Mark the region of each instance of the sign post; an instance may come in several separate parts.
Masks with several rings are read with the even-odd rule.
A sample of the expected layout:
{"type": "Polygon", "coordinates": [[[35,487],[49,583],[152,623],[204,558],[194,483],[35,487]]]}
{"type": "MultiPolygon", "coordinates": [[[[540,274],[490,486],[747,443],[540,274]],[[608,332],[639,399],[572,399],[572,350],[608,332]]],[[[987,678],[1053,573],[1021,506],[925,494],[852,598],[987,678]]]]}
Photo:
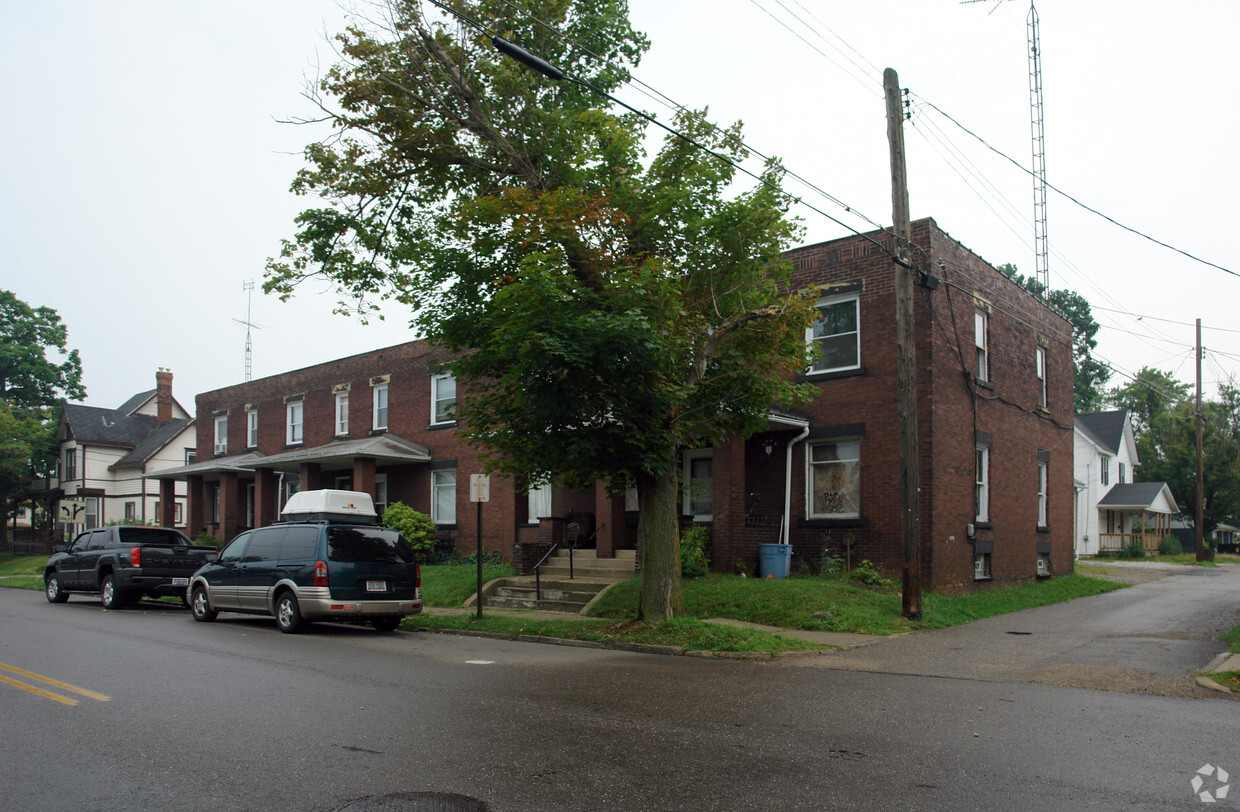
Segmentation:
{"type": "Polygon", "coordinates": [[[480,619],[483,617],[483,599],[482,595],[483,581],[482,512],[482,504],[489,501],[489,476],[485,474],[472,474],[470,478],[470,501],[476,503],[477,529],[477,550],[476,555],[477,577],[476,602],[476,617],[480,619]]]}

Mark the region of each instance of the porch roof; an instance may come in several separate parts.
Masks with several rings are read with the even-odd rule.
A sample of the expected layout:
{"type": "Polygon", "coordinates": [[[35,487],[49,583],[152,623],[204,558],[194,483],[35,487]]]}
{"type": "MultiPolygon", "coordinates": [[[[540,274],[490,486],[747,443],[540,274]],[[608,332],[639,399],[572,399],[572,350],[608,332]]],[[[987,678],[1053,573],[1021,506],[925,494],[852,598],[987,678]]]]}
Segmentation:
{"type": "Polygon", "coordinates": [[[247,472],[251,470],[247,465],[255,460],[263,458],[262,454],[256,451],[252,451],[237,455],[214,458],[178,467],[162,469],[150,472],[145,475],[147,479],[167,479],[182,480],[192,475],[208,476],[231,472],[236,473],[247,472]]]}
{"type": "Polygon", "coordinates": [[[1138,509],[1158,513],[1174,514],[1179,512],[1178,507],[1166,483],[1161,482],[1115,484],[1098,502],[1098,507],[1108,509],[1138,509]]]}
{"type": "Polygon", "coordinates": [[[304,463],[316,463],[328,469],[350,467],[356,458],[369,458],[386,465],[428,462],[432,459],[427,448],[390,433],[350,440],[335,440],[323,445],[296,449],[251,460],[240,467],[247,470],[268,469],[295,472],[304,463]]]}

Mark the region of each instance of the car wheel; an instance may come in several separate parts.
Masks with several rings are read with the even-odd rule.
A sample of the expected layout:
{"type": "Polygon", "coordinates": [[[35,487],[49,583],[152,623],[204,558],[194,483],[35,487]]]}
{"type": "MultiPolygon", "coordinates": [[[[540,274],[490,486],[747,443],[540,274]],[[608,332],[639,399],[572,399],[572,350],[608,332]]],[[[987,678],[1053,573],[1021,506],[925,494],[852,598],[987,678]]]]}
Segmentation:
{"type": "Polygon", "coordinates": [[[399,627],[402,618],[398,616],[386,617],[377,618],[371,621],[372,626],[379,632],[391,632],[395,630],[399,627]]]}
{"type": "Polygon", "coordinates": [[[116,588],[114,576],[111,574],[104,576],[101,586],[101,601],[104,609],[112,610],[123,608],[126,602],[126,595],[116,588]]]}
{"type": "Polygon", "coordinates": [[[217,611],[211,608],[208,599],[205,588],[199,586],[194,589],[188,602],[194,619],[201,622],[209,622],[214,620],[218,615],[217,611]]]}
{"type": "Polygon", "coordinates": [[[277,624],[280,630],[287,634],[297,634],[304,628],[304,622],[300,613],[298,602],[292,592],[286,591],[277,598],[275,607],[277,624]]]}
{"type": "Polygon", "coordinates": [[[45,580],[45,594],[48,601],[54,603],[63,603],[67,601],[69,597],[69,592],[61,588],[58,572],[51,572],[46,575],[45,580]]]}

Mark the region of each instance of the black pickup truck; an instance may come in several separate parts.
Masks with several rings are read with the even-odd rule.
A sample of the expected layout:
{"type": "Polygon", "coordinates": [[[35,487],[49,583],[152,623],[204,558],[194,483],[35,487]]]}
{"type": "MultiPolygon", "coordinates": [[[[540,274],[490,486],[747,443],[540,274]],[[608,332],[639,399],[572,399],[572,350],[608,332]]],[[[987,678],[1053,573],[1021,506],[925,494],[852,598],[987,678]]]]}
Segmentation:
{"type": "Polygon", "coordinates": [[[119,525],[92,529],[81,534],[67,547],[58,545],[48,560],[44,574],[46,598],[49,602],[61,603],[67,600],[71,592],[99,593],[104,608],[117,609],[145,596],[177,596],[184,599],[190,577],[203,564],[213,560],[217,553],[215,548],[195,546],[186,535],[173,528],[119,525]]]}

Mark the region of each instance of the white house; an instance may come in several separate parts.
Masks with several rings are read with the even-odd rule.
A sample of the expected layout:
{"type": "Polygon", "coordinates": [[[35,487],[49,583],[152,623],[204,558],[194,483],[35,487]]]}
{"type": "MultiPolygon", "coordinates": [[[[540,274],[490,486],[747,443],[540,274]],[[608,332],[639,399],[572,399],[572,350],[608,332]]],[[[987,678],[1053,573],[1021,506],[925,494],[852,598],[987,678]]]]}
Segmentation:
{"type": "Polygon", "coordinates": [[[1103,551],[1116,551],[1139,537],[1147,550],[1156,550],[1160,540],[1169,533],[1171,518],[1179,509],[1167,485],[1161,482],[1134,482],[1134,471],[1139,462],[1128,410],[1075,415],[1074,424],[1074,473],[1076,493],[1075,516],[1076,556],[1091,556],[1103,551]]]}
{"type": "MultiPolygon", "coordinates": [[[[172,372],[160,369],[156,374],[157,388],[133,396],[116,410],[69,403],[63,405],[57,439],[59,444],[58,481],[65,536],[70,537],[85,529],[117,521],[156,522],[159,516],[159,482],[147,480],[149,473],[191,463],[196,447],[195,419],[172,397],[172,372]]],[[[185,483],[178,483],[176,494],[176,525],[184,526],[185,483]]]]}

